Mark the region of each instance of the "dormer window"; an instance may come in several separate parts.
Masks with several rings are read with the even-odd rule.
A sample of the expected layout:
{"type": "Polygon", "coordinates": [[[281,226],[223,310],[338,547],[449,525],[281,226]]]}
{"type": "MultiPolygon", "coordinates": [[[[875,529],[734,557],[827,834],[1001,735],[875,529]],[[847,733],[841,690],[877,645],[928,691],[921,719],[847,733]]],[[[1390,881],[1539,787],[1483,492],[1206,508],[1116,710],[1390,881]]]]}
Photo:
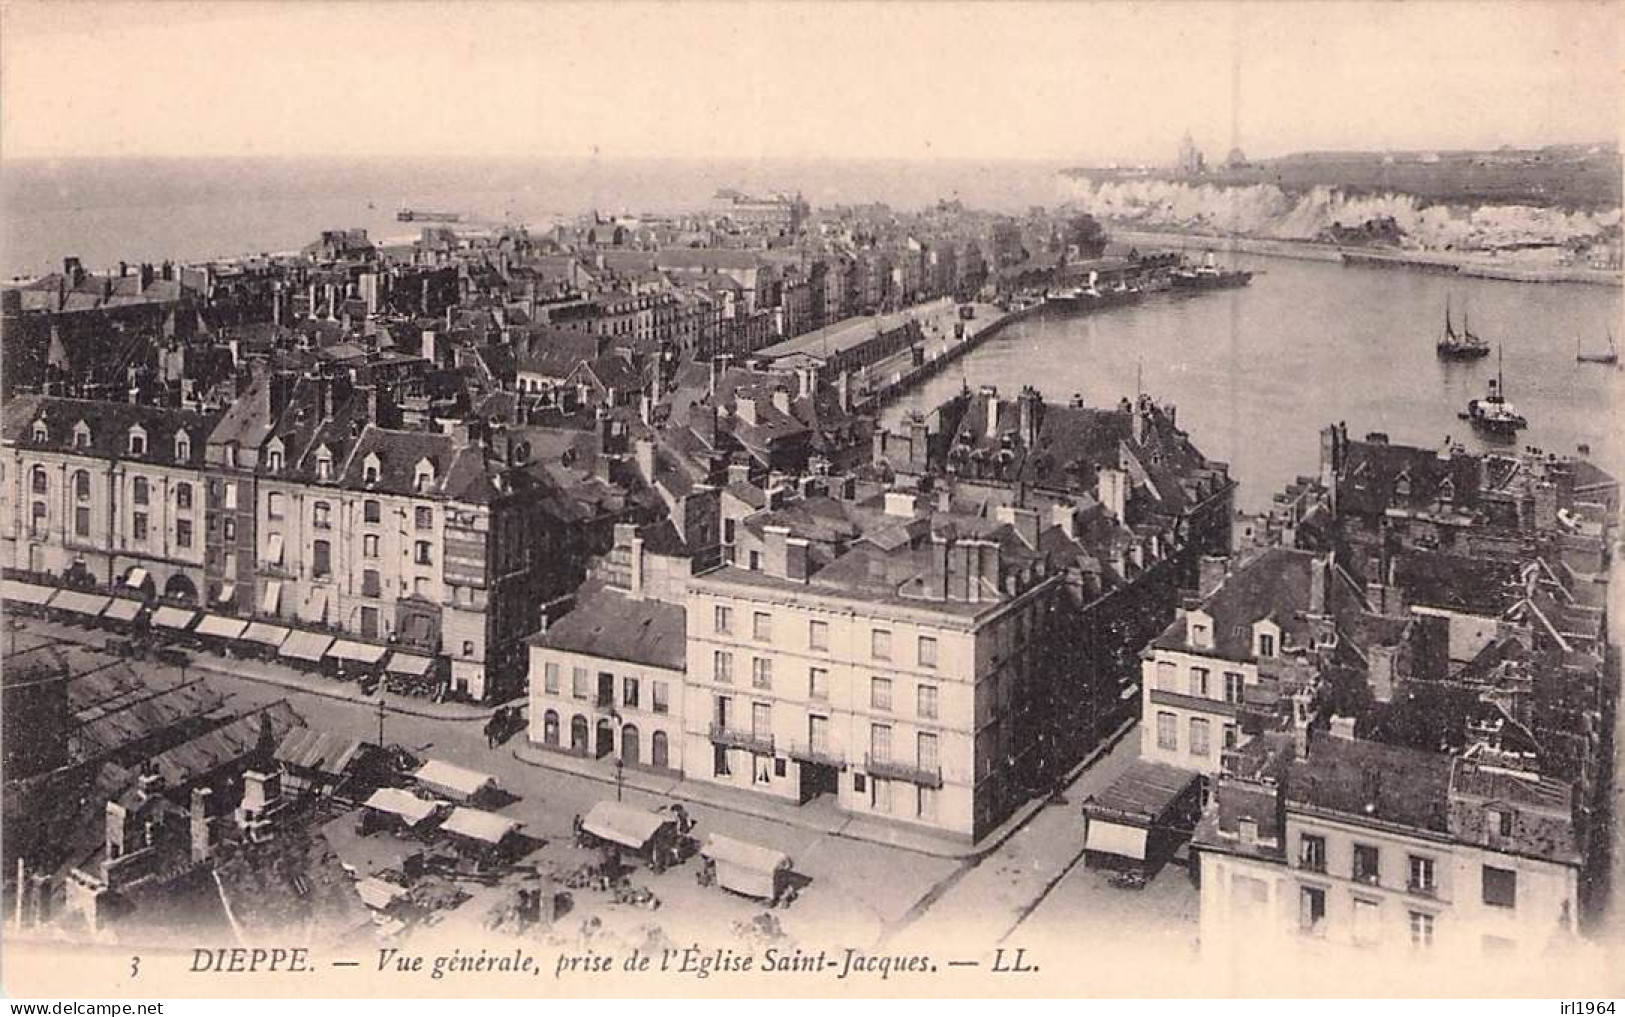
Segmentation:
{"type": "Polygon", "coordinates": [[[39,443],[45,443],[49,441],[49,430],[44,420],[36,420],[33,426],[32,437],[34,442],[39,443]]]}
{"type": "Polygon", "coordinates": [[[1187,641],[1191,647],[1199,649],[1210,649],[1213,645],[1213,622],[1211,616],[1202,611],[1192,611],[1187,617],[1187,641]]]}
{"type": "Polygon", "coordinates": [[[189,435],[183,430],[176,433],[174,440],[174,455],[177,462],[183,464],[188,463],[191,458],[191,447],[189,435]]]}
{"type": "Polygon", "coordinates": [[[414,489],[419,492],[428,492],[432,487],[435,480],[435,473],[433,464],[426,456],[417,463],[414,474],[414,489]]]}
{"type": "Polygon", "coordinates": [[[1276,649],[1276,637],[1270,633],[1262,632],[1257,635],[1257,655],[1261,657],[1274,657],[1276,649]]]}
{"type": "Polygon", "coordinates": [[[147,433],[138,425],[130,429],[128,437],[128,453],[133,456],[145,456],[147,452],[147,433]]]}
{"type": "Polygon", "coordinates": [[[225,465],[231,468],[235,468],[239,466],[239,446],[237,442],[233,441],[226,443],[224,452],[225,456],[225,465]]]}
{"type": "Polygon", "coordinates": [[[333,465],[332,453],[324,444],[316,451],[316,474],[318,480],[327,481],[332,479],[333,465]]]}
{"type": "Polygon", "coordinates": [[[1441,502],[1448,502],[1453,501],[1455,492],[1453,482],[1449,477],[1441,482],[1438,491],[1438,497],[1441,502]]]}
{"type": "Polygon", "coordinates": [[[376,453],[370,453],[364,460],[363,471],[363,479],[365,484],[372,485],[378,484],[381,473],[381,461],[376,453]]]}
{"type": "Polygon", "coordinates": [[[81,420],[76,423],[73,432],[73,446],[77,449],[89,449],[91,442],[91,434],[89,426],[85,421],[81,420]]]}
{"type": "Polygon", "coordinates": [[[277,472],[283,468],[284,458],[284,447],[280,439],[275,439],[267,446],[267,466],[270,471],[277,472]]]}
{"type": "Polygon", "coordinates": [[[1394,484],[1394,490],[1396,495],[1403,497],[1408,497],[1411,493],[1411,480],[1408,471],[1402,471],[1396,478],[1394,484]]]}

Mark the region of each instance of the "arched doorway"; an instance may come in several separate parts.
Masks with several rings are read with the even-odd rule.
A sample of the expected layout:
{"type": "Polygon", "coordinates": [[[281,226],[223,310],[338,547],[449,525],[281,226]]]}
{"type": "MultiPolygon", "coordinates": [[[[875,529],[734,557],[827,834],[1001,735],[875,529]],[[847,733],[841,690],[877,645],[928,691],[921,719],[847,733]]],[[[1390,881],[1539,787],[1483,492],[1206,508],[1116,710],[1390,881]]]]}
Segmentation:
{"type": "Polygon", "coordinates": [[[183,574],[178,573],[171,576],[165,583],[163,594],[165,599],[177,600],[190,605],[195,605],[197,601],[197,591],[196,586],[190,578],[183,574]]]}
{"type": "Polygon", "coordinates": [[[558,746],[560,733],[558,712],[550,709],[544,713],[543,734],[544,744],[550,746],[558,746]]]}
{"type": "Polygon", "coordinates": [[[623,764],[629,766],[640,766],[640,745],[638,728],[632,724],[627,724],[622,727],[620,758],[623,764]]]}
{"type": "Polygon", "coordinates": [[[581,755],[585,755],[589,752],[588,739],[588,723],[585,717],[578,714],[572,717],[571,738],[570,748],[574,752],[581,755]]]}
{"type": "Polygon", "coordinates": [[[669,755],[668,738],[665,732],[657,730],[653,734],[651,740],[651,763],[655,768],[669,769],[669,755]]]}
{"type": "Polygon", "coordinates": [[[602,758],[613,753],[614,749],[614,729],[612,723],[607,719],[600,719],[596,726],[595,750],[594,754],[596,758],[602,758]]]}

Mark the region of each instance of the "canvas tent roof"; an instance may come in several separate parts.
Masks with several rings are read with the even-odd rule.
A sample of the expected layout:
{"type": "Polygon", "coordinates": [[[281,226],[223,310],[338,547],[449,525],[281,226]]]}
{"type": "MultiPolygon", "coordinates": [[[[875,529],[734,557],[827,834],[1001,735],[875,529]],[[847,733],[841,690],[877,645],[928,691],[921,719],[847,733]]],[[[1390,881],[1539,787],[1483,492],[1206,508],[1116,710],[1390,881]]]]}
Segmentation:
{"type": "Polygon", "coordinates": [[[420,823],[432,816],[439,807],[439,803],[422,799],[403,789],[397,788],[381,788],[374,792],[363,805],[368,808],[402,817],[413,825],[420,823]]]}
{"type": "Polygon", "coordinates": [[[459,806],[441,826],[442,830],[491,844],[499,844],[508,835],[523,826],[518,820],[487,811],[459,806]]]}
{"type": "Polygon", "coordinates": [[[458,797],[467,798],[476,795],[487,788],[496,786],[495,777],[438,760],[430,759],[413,775],[419,784],[458,797]]]}
{"type": "Polygon", "coordinates": [[[708,838],[701,852],[706,857],[718,862],[724,862],[760,872],[771,872],[792,867],[792,860],[788,855],[772,849],[718,834],[713,833],[708,838]]]}
{"type": "Polygon", "coordinates": [[[583,823],[583,828],[594,835],[632,849],[642,849],[662,826],[675,822],[671,816],[651,812],[615,802],[602,801],[593,806],[583,823]]]}

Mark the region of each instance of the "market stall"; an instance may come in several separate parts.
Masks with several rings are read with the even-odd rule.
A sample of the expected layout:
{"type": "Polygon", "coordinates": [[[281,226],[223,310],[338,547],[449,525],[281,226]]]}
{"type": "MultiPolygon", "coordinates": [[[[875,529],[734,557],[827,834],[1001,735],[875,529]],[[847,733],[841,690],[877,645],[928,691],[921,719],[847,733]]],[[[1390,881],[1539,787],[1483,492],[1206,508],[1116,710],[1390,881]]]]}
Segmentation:
{"type": "Polygon", "coordinates": [[[418,785],[432,792],[457,801],[470,802],[495,792],[498,787],[496,779],[490,775],[437,760],[430,759],[412,775],[418,785]]]}
{"type": "Polygon", "coordinates": [[[427,825],[442,809],[444,803],[420,798],[407,790],[399,788],[379,788],[363,804],[362,823],[367,828],[363,832],[396,824],[410,830],[418,830],[427,825]]]}
{"type": "Polygon", "coordinates": [[[658,870],[682,860],[681,837],[674,815],[653,812],[616,802],[602,801],[593,806],[580,825],[586,844],[611,845],[626,849],[646,859],[658,870]]]}
{"type": "Polygon", "coordinates": [[[712,833],[699,853],[712,865],[716,885],[733,892],[769,901],[776,900],[787,884],[786,879],[792,870],[792,860],[782,852],[725,836],[712,833]]]}
{"type": "Polygon", "coordinates": [[[515,849],[517,835],[523,824],[517,820],[492,812],[466,807],[456,807],[439,827],[440,831],[451,836],[460,848],[481,859],[494,860],[509,854],[515,849]]]}

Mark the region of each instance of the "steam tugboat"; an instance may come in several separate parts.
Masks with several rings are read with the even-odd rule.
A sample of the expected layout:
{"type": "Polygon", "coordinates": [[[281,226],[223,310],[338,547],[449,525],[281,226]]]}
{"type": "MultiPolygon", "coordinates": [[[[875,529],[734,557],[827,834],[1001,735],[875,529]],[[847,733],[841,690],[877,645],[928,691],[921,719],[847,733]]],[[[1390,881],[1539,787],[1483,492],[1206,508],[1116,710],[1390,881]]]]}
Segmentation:
{"type": "Polygon", "coordinates": [[[1463,332],[1458,334],[1455,330],[1451,319],[1449,297],[1447,301],[1444,332],[1436,344],[1437,355],[1443,359],[1477,359],[1486,356],[1489,351],[1489,343],[1471,332],[1469,321],[1464,314],[1463,332]]]}
{"type": "Polygon", "coordinates": [[[1174,289],[1198,290],[1242,287],[1249,284],[1253,273],[1249,271],[1220,269],[1215,263],[1212,252],[1208,252],[1202,265],[1195,268],[1182,268],[1171,274],[1171,281],[1174,289]]]}
{"type": "Polygon", "coordinates": [[[1515,436],[1516,432],[1527,426],[1527,421],[1505,397],[1504,382],[1500,363],[1501,353],[1498,348],[1498,362],[1497,377],[1488,381],[1488,394],[1483,398],[1470,401],[1466,412],[1459,414],[1461,418],[1467,420],[1476,431],[1488,436],[1507,438],[1515,436]]]}

